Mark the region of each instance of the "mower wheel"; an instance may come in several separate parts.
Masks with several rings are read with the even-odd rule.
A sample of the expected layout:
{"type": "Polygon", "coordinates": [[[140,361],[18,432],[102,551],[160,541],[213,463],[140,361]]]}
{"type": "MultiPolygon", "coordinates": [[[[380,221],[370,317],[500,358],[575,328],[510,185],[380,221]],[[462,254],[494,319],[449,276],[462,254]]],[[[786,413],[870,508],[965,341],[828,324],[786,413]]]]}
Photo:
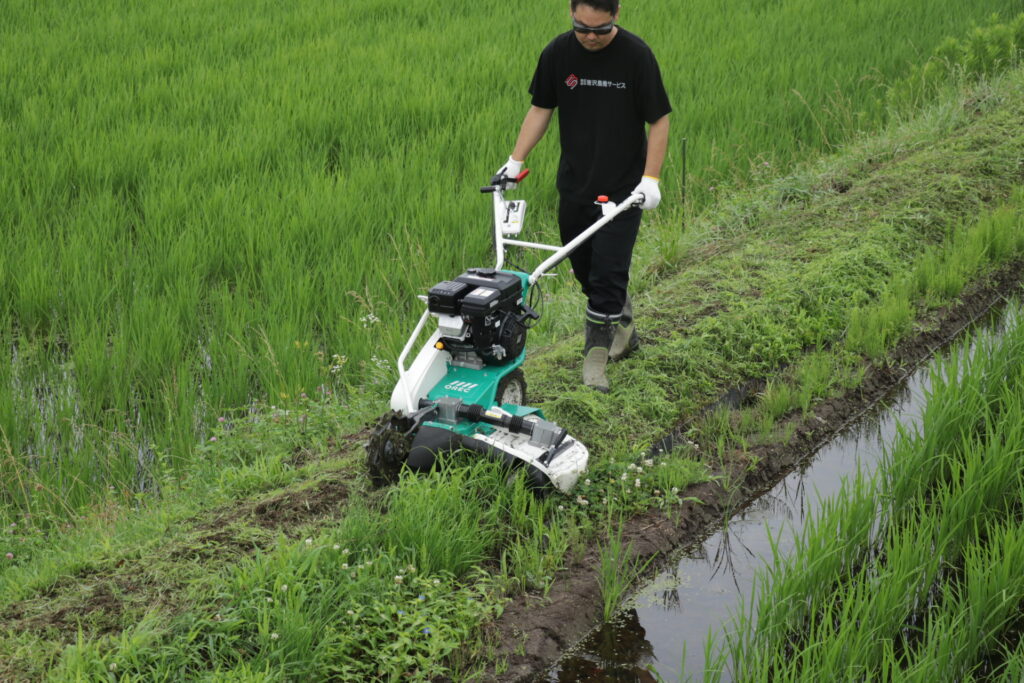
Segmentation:
{"type": "Polygon", "coordinates": [[[367,466],[372,483],[376,488],[396,482],[402,467],[405,463],[410,451],[413,437],[411,431],[414,425],[412,420],[394,411],[389,411],[378,420],[365,447],[367,458],[367,466]]]}
{"type": "Polygon", "coordinates": [[[521,368],[517,368],[500,380],[497,387],[496,394],[496,402],[499,406],[503,404],[526,405],[526,394],[527,387],[524,373],[521,368]]]}

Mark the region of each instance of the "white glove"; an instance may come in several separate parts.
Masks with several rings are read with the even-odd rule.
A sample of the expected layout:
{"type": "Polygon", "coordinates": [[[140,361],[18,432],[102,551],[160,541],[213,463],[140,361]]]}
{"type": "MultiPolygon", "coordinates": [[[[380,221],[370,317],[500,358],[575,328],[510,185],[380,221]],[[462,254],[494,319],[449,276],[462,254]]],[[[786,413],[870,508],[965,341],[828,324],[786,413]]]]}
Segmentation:
{"type": "Polygon", "coordinates": [[[639,207],[644,210],[650,210],[656,208],[659,204],[661,200],[661,195],[659,187],[659,180],[651,176],[644,175],[632,193],[642,193],[645,199],[639,207]]]}
{"type": "MultiPolygon", "coordinates": [[[[524,162],[515,160],[510,156],[507,162],[495,174],[495,176],[499,176],[503,175],[513,181],[518,177],[522,170],[522,167],[524,162]]],[[[511,187],[515,187],[514,181],[511,187]]]]}

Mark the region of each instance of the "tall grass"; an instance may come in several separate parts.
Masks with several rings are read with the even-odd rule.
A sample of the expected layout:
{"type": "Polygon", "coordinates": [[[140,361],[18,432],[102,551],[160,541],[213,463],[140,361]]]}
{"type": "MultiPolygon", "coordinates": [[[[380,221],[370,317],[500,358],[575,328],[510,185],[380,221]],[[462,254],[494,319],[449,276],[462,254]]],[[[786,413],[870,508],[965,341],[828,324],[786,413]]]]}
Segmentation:
{"type": "MultiPolygon", "coordinates": [[[[539,49],[568,20],[562,4],[528,12],[511,3],[369,0],[336,4],[183,0],[170,4],[109,1],[64,3],[11,0],[0,9],[0,217],[5,239],[0,255],[0,341],[11,357],[0,369],[0,454],[5,472],[2,517],[28,513],[38,522],[64,518],[87,504],[153,487],[157,469],[182,476],[199,435],[221,414],[258,400],[281,404],[314,392],[338,394],[357,383],[378,382],[383,395],[417,292],[467,266],[488,261],[488,208],[475,189],[507,153],[527,102],[526,85],[539,49]]],[[[807,0],[738,3],[723,12],[718,2],[695,0],[684,9],[667,2],[624,9],[623,24],[645,37],[658,53],[675,108],[674,139],[689,138],[690,198],[706,202],[716,186],[782,167],[884,119],[881,84],[900,75],[942,38],[1015,4],[1004,0],[935,4],[920,0],[835,6],[807,0]]],[[[538,179],[529,190],[541,234],[553,239],[555,135],[530,158],[538,179]]],[[[679,159],[673,154],[665,170],[665,196],[678,195],[679,159]]]]}

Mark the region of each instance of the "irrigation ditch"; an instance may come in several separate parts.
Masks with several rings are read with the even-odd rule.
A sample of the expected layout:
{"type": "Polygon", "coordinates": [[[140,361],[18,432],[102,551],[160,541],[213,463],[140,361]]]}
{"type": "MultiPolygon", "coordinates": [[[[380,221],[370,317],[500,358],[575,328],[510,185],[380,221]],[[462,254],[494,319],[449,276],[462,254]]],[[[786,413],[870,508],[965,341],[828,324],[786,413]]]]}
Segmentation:
{"type": "MultiPolygon", "coordinates": [[[[997,315],[1024,284],[1024,260],[1015,260],[964,292],[956,303],[933,312],[926,329],[904,339],[882,361],[866,365],[864,380],[855,389],[817,404],[808,415],[791,415],[793,439],[760,447],[747,454],[733,453],[712,481],[691,486],[683,495],[701,502],[686,502],[670,516],[658,511],[642,514],[623,523],[622,543],[630,549],[624,561],[641,566],[650,563],[644,573],[645,582],[663,574],[671,575],[681,549],[696,547],[728,525],[729,520],[785,484],[788,477],[805,469],[825,446],[886,405],[926,363],[972,329],[997,315]],[[722,481],[738,482],[732,487],[722,485],[722,481]]],[[[615,622],[602,623],[602,601],[597,568],[600,563],[598,549],[592,547],[582,559],[567,567],[546,597],[526,594],[509,605],[493,626],[492,641],[499,643],[492,658],[501,665],[489,669],[484,678],[502,681],[654,680],[647,666],[655,652],[639,629],[643,628],[634,611],[626,609],[615,622]]],[[[671,654],[658,664],[671,674],[682,658],[682,635],[677,631],[666,636],[671,654]]],[[[757,390],[756,382],[727,390],[719,401],[735,405],[757,390]]],[[[686,667],[699,667],[704,655],[701,643],[688,643],[686,667]]],[[[681,424],[657,442],[662,449],[687,434],[687,424],[681,424]]],[[[688,632],[704,634],[717,623],[702,619],[702,625],[688,632]]],[[[663,583],[655,578],[653,591],[663,583]]]]}

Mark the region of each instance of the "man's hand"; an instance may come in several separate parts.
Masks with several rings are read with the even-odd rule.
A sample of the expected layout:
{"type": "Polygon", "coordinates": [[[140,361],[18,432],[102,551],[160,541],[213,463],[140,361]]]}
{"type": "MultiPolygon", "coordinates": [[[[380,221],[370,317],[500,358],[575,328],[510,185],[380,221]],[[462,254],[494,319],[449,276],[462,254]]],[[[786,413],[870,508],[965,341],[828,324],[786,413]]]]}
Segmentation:
{"type": "Polygon", "coordinates": [[[495,177],[506,176],[512,183],[507,187],[510,189],[514,189],[516,185],[515,180],[522,171],[523,161],[517,161],[510,156],[507,162],[495,173],[495,177]]]}
{"type": "Polygon", "coordinates": [[[656,208],[659,204],[661,200],[661,195],[659,187],[659,180],[651,176],[644,175],[632,193],[642,193],[645,199],[639,207],[644,210],[650,210],[656,208]]]}

